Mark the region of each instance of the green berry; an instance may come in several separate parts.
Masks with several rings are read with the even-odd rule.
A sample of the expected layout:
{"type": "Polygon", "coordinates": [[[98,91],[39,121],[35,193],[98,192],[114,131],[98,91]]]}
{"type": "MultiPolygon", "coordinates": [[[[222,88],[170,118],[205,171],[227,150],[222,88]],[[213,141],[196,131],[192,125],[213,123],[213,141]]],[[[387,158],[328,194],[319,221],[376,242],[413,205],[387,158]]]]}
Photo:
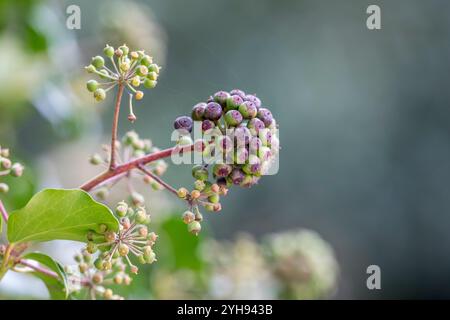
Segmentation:
{"type": "Polygon", "coordinates": [[[152,71],[153,72],[149,72],[147,76],[147,78],[151,80],[156,81],[158,77],[158,74],[157,73],[152,71]]]}
{"type": "Polygon", "coordinates": [[[180,146],[187,146],[192,144],[193,142],[191,137],[187,135],[185,135],[180,137],[177,143],[180,146]]]}
{"type": "Polygon", "coordinates": [[[104,89],[99,88],[94,91],[94,96],[95,100],[99,102],[105,100],[106,96],[106,93],[104,89]]]}
{"type": "Polygon", "coordinates": [[[155,73],[159,74],[160,67],[156,64],[150,64],[148,67],[148,71],[151,72],[157,72],[155,73]]]}
{"type": "Polygon", "coordinates": [[[128,211],[128,206],[125,202],[121,201],[116,208],[116,214],[120,217],[125,217],[127,215],[128,211]]]}
{"type": "Polygon", "coordinates": [[[136,212],[135,216],[136,222],[142,224],[146,223],[147,219],[147,214],[145,210],[141,208],[139,208],[136,212]]]}
{"type": "Polygon", "coordinates": [[[148,67],[152,64],[153,60],[151,56],[146,55],[142,57],[141,64],[147,67],[148,67]]]}
{"type": "Polygon", "coordinates": [[[102,157],[98,154],[95,154],[91,156],[89,160],[91,164],[96,165],[98,165],[102,163],[103,161],[102,157]]]}
{"type": "Polygon", "coordinates": [[[146,263],[150,264],[156,261],[156,256],[154,252],[151,248],[152,247],[146,246],[144,249],[144,258],[146,263]],[[149,249],[151,250],[148,250],[149,249]]]}
{"type": "Polygon", "coordinates": [[[99,56],[97,56],[92,58],[91,64],[98,69],[98,68],[102,68],[103,67],[105,63],[103,57],[99,56]]]}
{"type": "Polygon", "coordinates": [[[156,87],[157,83],[158,82],[154,80],[150,80],[149,78],[146,78],[144,81],[144,86],[149,89],[152,89],[156,87]]]}
{"type": "Polygon", "coordinates": [[[216,194],[214,194],[208,197],[208,201],[212,203],[218,203],[220,200],[220,196],[216,194]]]}
{"type": "Polygon", "coordinates": [[[106,45],[106,46],[103,50],[104,54],[109,58],[111,58],[114,54],[114,48],[112,46],[106,45]]]}
{"type": "Polygon", "coordinates": [[[118,48],[122,51],[123,55],[128,55],[129,51],[129,49],[125,44],[121,46],[118,48]]]}
{"type": "Polygon", "coordinates": [[[147,67],[144,65],[139,66],[136,70],[136,73],[140,76],[145,76],[147,75],[149,71],[147,67]]]}
{"type": "Polygon", "coordinates": [[[129,251],[129,247],[125,244],[121,243],[118,248],[119,255],[123,257],[128,255],[129,251]]]}
{"type": "Polygon", "coordinates": [[[226,122],[229,126],[235,126],[239,125],[242,121],[243,119],[242,115],[239,111],[235,110],[230,110],[225,114],[224,118],[226,122]]]}
{"type": "Polygon", "coordinates": [[[92,73],[96,71],[96,69],[92,64],[86,67],[85,68],[88,73],[92,73]]]}
{"type": "Polygon", "coordinates": [[[86,247],[86,251],[90,253],[90,254],[94,254],[97,250],[97,246],[92,242],[88,242],[87,246],[86,247]]]}
{"type": "Polygon", "coordinates": [[[182,216],[183,222],[186,224],[188,224],[194,221],[195,220],[195,216],[193,212],[189,211],[185,211],[182,216]]]}
{"type": "Polygon", "coordinates": [[[201,225],[198,221],[194,221],[188,224],[188,231],[193,234],[198,235],[198,234],[201,230],[201,225]]]}
{"type": "Polygon", "coordinates": [[[92,278],[92,282],[95,284],[101,284],[103,281],[103,275],[100,273],[98,272],[94,274],[92,278]]]}
{"type": "Polygon", "coordinates": [[[95,269],[96,267],[98,270],[102,270],[103,268],[103,260],[101,258],[97,258],[94,262],[95,269]]]}
{"type": "Polygon", "coordinates": [[[208,171],[204,166],[200,165],[197,165],[192,168],[192,174],[195,179],[199,180],[204,181],[208,179],[208,171]]]}
{"type": "Polygon", "coordinates": [[[98,86],[98,82],[94,80],[91,80],[87,81],[86,85],[87,89],[90,92],[94,92],[97,88],[98,86]]]}
{"type": "Polygon", "coordinates": [[[194,183],[195,190],[196,189],[200,191],[202,191],[205,187],[206,186],[204,181],[200,180],[196,180],[194,183]]]}

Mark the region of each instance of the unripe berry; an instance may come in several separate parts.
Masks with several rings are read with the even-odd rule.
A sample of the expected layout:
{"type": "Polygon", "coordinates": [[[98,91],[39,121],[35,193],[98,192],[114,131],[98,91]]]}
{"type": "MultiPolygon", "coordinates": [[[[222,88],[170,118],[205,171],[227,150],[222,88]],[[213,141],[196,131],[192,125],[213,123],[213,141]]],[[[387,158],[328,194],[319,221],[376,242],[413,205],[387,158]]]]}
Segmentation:
{"type": "Polygon", "coordinates": [[[237,95],[244,99],[246,95],[244,91],[238,89],[234,89],[230,91],[230,95],[237,95]]]}
{"type": "Polygon", "coordinates": [[[207,132],[208,130],[212,130],[215,126],[214,122],[210,120],[206,119],[208,120],[203,120],[202,123],[202,130],[203,132],[207,132]]]}
{"type": "Polygon", "coordinates": [[[156,87],[157,83],[157,81],[148,79],[147,77],[144,81],[144,86],[149,89],[152,89],[156,87]]]}
{"type": "Polygon", "coordinates": [[[141,84],[141,81],[139,76],[136,76],[132,78],[131,82],[132,86],[137,87],[141,84]]]}
{"type": "Polygon", "coordinates": [[[131,227],[131,223],[128,217],[123,217],[122,219],[121,217],[120,224],[122,225],[123,229],[127,230],[128,229],[131,227]]]}
{"type": "Polygon", "coordinates": [[[140,100],[144,97],[144,93],[141,91],[136,91],[135,96],[136,100],[140,100]]]}
{"type": "Polygon", "coordinates": [[[77,254],[74,256],[74,260],[78,263],[79,263],[81,262],[83,258],[81,254],[77,254]]]}
{"type": "Polygon", "coordinates": [[[148,79],[152,81],[156,81],[158,79],[158,75],[157,73],[152,71],[153,72],[149,72],[147,76],[148,79]]]}
{"type": "Polygon", "coordinates": [[[97,272],[97,273],[94,274],[92,278],[92,282],[95,284],[101,284],[103,281],[103,276],[102,274],[97,272]]]}
{"type": "Polygon", "coordinates": [[[177,193],[178,197],[182,199],[186,198],[187,194],[188,194],[188,190],[185,188],[182,187],[178,189],[177,193]]]}
{"type": "Polygon", "coordinates": [[[85,67],[85,69],[88,73],[92,73],[96,71],[96,69],[92,64],[90,65],[85,67]]]}
{"type": "Polygon", "coordinates": [[[214,203],[214,204],[219,202],[220,200],[220,196],[216,194],[209,196],[208,199],[209,202],[214,203]]]}
{"type": "Polygon", "coordinates": [[[232,180],[233,184],[238,185],[242,182],[245,176],[245,174],[242,170],[235,168],[237,169],[233,169],[233,170],[230,175],[230,176],[232,180]]]}
{"type": "Polygon", "coordinates": [[[201,225],[198,221],[194,221],[188,224],[188,231],[193,234],[198,235],[198,234],[201,230],[201,225]]]}
{"type": "Polygon", "coordinates": [[[207,103],[202,102],[197,104],[192,108],[192,113],[191,115],[193,120],[198,121],[204,120],[203,119],[207,103]]]}
{"type": "Polygon", "coordinates": [[[119,67],[122,72],[125,72],[129,70],[130,68],[130,63],[126,61],[125,61],[121,63],[120,63],[119,67]]]}
{"type": "Polygon", "coordinates": [[[252,102],[248,101],[244,101],[238,108],[239,111],[245,119],[250,119],[256,117],[258,111],[256,105],[252,102]]]}
{"type": "Polygon", "coordinates": [[[149,71],[147,67],[145,65],[141,65],[136,69],[136,73],[140,76],[145,76],[147,75],[149,71]]]}
{"type": "Polygon", "coordinates": [[[239,125],[242,121],[243,119],[242,115],[239,111],[235,110],[230,110],[225,114],[224,118],[226,122],[229,126],[235,126],[239,125]]]}
{"type": "Polygon", "coordinates": [[[153,232],[151,232],[147,237],[148,240],[154,242],[152,243],[156,242],[156,241],[158,237],[158,235],[157,235],[153,232]]]}
{"type": "Polygon", "coordinates": [[[214,101],[222,105],[223,106],[227,105],[226,104],[227,99],[231,96],[230,95],[228,92],[224,91],[218,91],[213,95],[214,101]]]}
{"type": "Polygon", "coordinates": [[[145,210],[146,209],[140,208],[136,211],[135,218],[136,222],[140,224],[145,224],[147,220],[147,214],[145,210]]]}
{"type": "Polygon", "coordinates": [[[254,177],[251,175],[246,175],[242,181],[241,180],[240,186],[246,188],[248,188],[254,185],[255,183],[254,177]]]}
{"type": "Polygon", "coordinates": [[[231,96],[227,98],[226,105],[226,109],[228,110],[232,109],[236,109],[244,102],[243,98],[238,95],[231,95],[231,96]]]}
{"type": "Polygon", "coordinates": [[[10,155],[10,150],[7,148],[3,148],[2,150],[1,148],[0,155],[2,157],[8,158],[10,155]]]}
{"type": "Polygon", "coordinates": [[[87,89],[90,92],[94,92],[97,88],[98,86],[98,82],[95,80],[91,80],[87,81],[86,85],[87,89]]]}
{"type": "Polygon", "coordinates": [[[215,183],[211,185],[211,191],[215,193],[218,193],[220,190],[220,188],[218,184],[215,183]]]}
{"type": "Polygon", "coordinates": [[[104,54],[109,58],[111,58],[114,54],[114,48],[112,46],[106,45],[106,46],[103,50],[104,54]]]}
{"type": "Polygon", "coordinates": [[[232,169],[233,168],[229,165],[225,164],[215,164],[213,167],[213,173],[218,177],[226,177],[231,173],[232,169]]]}
{"type": "Polygon", "coordinates": [[[126,285],[130,285],[132,281],[132,279],[127,275],[125,275],[123,279],[124,284],[126,285]]]}
{"type": "Polygon", "coordinates": [[[185,136],[181,136],[177,142],[178,145],[181,146],[187,146],[193,144],[192,138],[190,136],[184,135],[185,136]]]}
{"type": "Polygon", "coordinates": [[[106,93],[104,89],[99,88],[94,91],[94,96],[95,100],[99,102],[99,101],[103,101],[106,97],[106,93]]]}
{"type": "Polygon", "coordinates": [[[152,57],[151,57],[147,55],[143,56],[143,57],[141,61],[141,64],[148,67],[149,66],[151,65],[153,61],[152,57]]]}
{"type": "Polygon", "coordinates": [[[128,212],[128,204],[126,202],[122,201],[120,202],[119,202],[116,208],[116,214],[120,217],[125,217],[128,212]]]}
{"type": "Polygon", "coordinates": [[[258,151],[258,156],[262,161],[266,161],[270,159],[271,155],[272,155],[271,150],[270,148],[263,146],[258,151]]]}
{"type": "Polygon", "coordinates": [[[104,200],[105,200],[109,193],[109,192],[107,188],[100,188],[96,193],[96,195],[99,199],[104,200]]]}
{"type": "Polygon", "coordinates": [[[238,148],[235,153],[234,163],[237,164],[243,164],[247,161],[249,154],[248,149],[244,147],[242,148],[238,148]]]}
{"type": "Polygon", "coordinates": [[[252,102],[255,104],[256,108],[260,108],[261,106],[261,100],[257,97],[254,95],[246,95],[244,99],[244,100],[252,102]]]}
{"type": "Polygon", "coordinates": [[[91,63],[94,67],[98,69],[98,68],[102,68],[104,65],[105,64],[104,61],[103,57],[99,56],[95,56],[97,57],[93,57],[91,63]]]}
{"type": "Polygon", "coordinates": [[[157,64],[152,63],[152,65],[151,63],[148,67],[148,71],[151,72],[157,72],[155,73],[159,74],[160,68],[157,64]]]}
{"type": "Polygon", "coordinates": [[[149,246],[150,250],[144,250],[144,258],[146,263],[150,264],[156,261],[156,255],[153,250],[152,251],[150,247],[149,246]]]}
{"type": "Polygon", "coordinates": [[[271,125],[273,118],[272,113],[266,108],[259,108],[258,113],[257,111],[257,116],[262,122],[263,120],[264,125],[267,127],[271,125]]]}
{"type": "Polygon", "coordinates": [[[102,270],[103,268],[103,260],[101,258],[97,258],[94,262],[95,269],[96,267],[98,270],[102,270]]]}
{"type": "Polygon", "coordinates": [[[220,118],[222,115],[222,108],[219,103],[213,102],[209,102],[211,103],[208,103],[205,109],[204,117],[207,119],[214,121],[220,119],[220,118]]]}
{"type": "Polygon", "coordinates": [[[188,224],[194,221],[195,220],[195,216],[193,212],[189,211],[185,211],[182,216],[183,222],[186,224],[188,224]]]}
{"type": "Polygon", "coordinates": [[[122,50],[118,48],[119,49],[116,49],[114,53],[116,55],[114,56],[121,57],[123,55],[123,51],[122,50]]]}
{"type": "Polygon", "coordinates": [[[176,118],[173,125],[176,130],[186,130],[187,132],[191,132],[192,130],[193,122],[191,117],[185,116],[180,116],[176,118]]]}
{"type": "Polygon", "coordinates": [[[247,124],[247,128],[250,130],[251,134],[256,136],[259,132],[259,130],[264,129],[265,127],[264,122],[257,118],[252,118],[254,119],[249,120],[247,124]]]}
{"type": "Polygon", "coordinates": [[[81,273],[85,273],[88,269],[88,265],[85,263],[80,263],[78,267],[79,267],[80,274],[81,273]]]}
{"type": "Polygon", "coordinates": [[[142,228],[141,226],[138,230],[139,235],[142,237],[147,237],[148,235],[148,228],[144,226],[142,228]]]}
{"type": "Polygon", "coordinates": [[[128,55],[129,51],[129,49],[125,44],[121,46],[118,48],[122,51],[123,55],[128,55]]]}
{"type": "Polygon", "coordinates": [[[136,192],[132,192],[131,197],[131,199],[134,205],[139,206],[143,206],[145,202],[144,196],[136,192]]]}
{"type": "Polygon", "coordinates": [[[103,298],[107,300],[111,300],[113,297],[113,291],[110,289],[106,289],[103,294],[103,298]]]}
{"type": "Polygon", "coordinates": [[[194,182],[194,186],[196,190],[202,191],[205,187],[205,182],[201,180],[197,180],[194,182]]]}
{"type": "Polygon", "coordinates": [[[92,242],[88,242],[87,246],[86,247],[86,251],[91,254],[94,254],[97,250],[97,246],[92,242]]]}
{"type": "Polygon", "coordinates": [[[10,173],[13,177],[21,177],[23,173],[24,169],[23,165],[20,164],[20,163],[16,163],[12,165],[10,173]]]}
{"type": "Polygon", "coordinates": [[[217,212],[220,211],[221,211],[222,207],[220,203],[215,203],[213,206],[213,211],[217,212]]]}
{"type": "Polygon", "coordinates": [[[196,208],[195,219],[195,221],[199,222],[203,221],[203,215],[199,212],[198,208],[196,208]]]}
{"type": "Polygon", "coordinates": [[[112,269],[112,265],[111,261],[103,261],[102,266],[102,270],[110,270],[112,269]]]}
{"type": "Polygon", "coordinates": [[[197,165],[192,168],[192,175],[195,179],[204,181],[208,179],[208,170],[202,165],[197,165]]]}
{"type": "Polygon", "coordinates": [[[106,241],[108,242],[112,242],[116,240],[116,233],[112,231],[108,231],[106,232],[105,232],[104,236],[106,241]]]}

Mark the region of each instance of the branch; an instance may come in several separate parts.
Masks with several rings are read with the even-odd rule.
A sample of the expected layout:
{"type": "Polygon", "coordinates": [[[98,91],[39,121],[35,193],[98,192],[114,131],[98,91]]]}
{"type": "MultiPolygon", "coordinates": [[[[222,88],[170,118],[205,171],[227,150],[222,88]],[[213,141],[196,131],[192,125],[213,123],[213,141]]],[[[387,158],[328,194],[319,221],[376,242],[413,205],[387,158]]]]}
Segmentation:
{"type": "Polygon", "coordinates": [[[4,206],[2,201],[0,199],[0,211],[3,218],[5,222],[8,222],[8,214],[4,206]]]}
{"type": "Polygon", "coordinates": [[[123,94],[124,88],[124,84],[120,81],[117,94],[115,107],[113,121],[112,126],[111,147],[110,154],[111,152],[110,159],[110,170],[113,170],[116,166],[116,145],[117,137],[118,125],[120,109],[121,99],[123,94]]]}
{"type": "Polygon", "coordinates": [[[138,169],[140,169],[143,173],[147,175],[153,179],[168,190],[169,191],[176,195],[178,194],[177,190],[166,182],[161,178],[145,168],[143,165],[138,165],[138,169]]]}
{"type": "Polygon", "coordinates": [[[37,272],[44,274],[53,278],[58,279],[59,277],[56,273],[48,269],[41,267],[41,266],[30,263],[28,260],[24,259],[20,259],[18,262],[18,263],[28,267],[36,271],[37,272]]]}
{"type": "Polygon", "coordinates": [[[117,176],[125,173],[151,162],[171,156],[173,152],[190,152],[194,150],[194,145],[190,145],[181,148],[177,146],[163,150],[153,153],[145,155],[141,157],[130,161],[104,172],[98,176],[80,186],[80,190],[89,191],[101,184],[117,176]]]}

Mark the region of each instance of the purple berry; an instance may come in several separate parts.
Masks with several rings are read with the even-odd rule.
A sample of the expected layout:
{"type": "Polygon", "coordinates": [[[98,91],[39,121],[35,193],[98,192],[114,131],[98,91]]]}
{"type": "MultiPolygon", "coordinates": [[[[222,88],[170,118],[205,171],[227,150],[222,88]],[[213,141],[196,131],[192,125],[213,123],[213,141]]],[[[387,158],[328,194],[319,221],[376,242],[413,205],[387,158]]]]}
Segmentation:
{"type": "Polygon", "coordinates": [[[273,118],[272,113],[266,108],[259,108],[257,115],[258,118],[263,121],[265,126],[267,127],[271,125],[273,118]]]}
{"type": "Polygon", "coordinates": [[[230,152],[233,148],[233,143],[232,139],[228,136],[227,135],[223,135],[218,138],[218,146],[221,151],[226,153],[230,152]]]}
{"type": "Polygon", "coordinates": [[[205,112],[205,109],[207,104],[202,102],[195,105],[192,110],[192,119],[195,121],[199,121],[203,120],[203,116],[205,112]]]}
{"type": "Polygon", "coordinates": [[[237,127],[236,127],[234,131],[234,135],[236,143],[236,146],[241,147],[239,146],[244,146],[249,143],[251,135],[251,134],[250,130],[246,127],[242,125],[237,127]]]}
{"type": "Polygon", "coordinates": [[[246,95],[244,91],[238,89],[234,89],[230,91],[230,95],[237,95],[241,97],[241,98],[245,98],[246,95]]]}
{"type": "Polygon", "coordinates": [[[222,115],[222,108],[219,103],[213,102],[209,102],[211,103],[208,103],[205,109],[204,117],[207,119],[214,121],[219,120],[222,115]]]}
{"type": "Polygon", "coordinates": [[[240,112],[236,110],[230,110],[225,114],[224,118],[226,122],[229,126],[236,126],[240,124],[242,122],[243,118],[240,112]]]}
{"type": "Polygon", "coordinates": [[[259,131],[260,130],[265,128],[264,122],[257,118],[254,118],[250,120],[249,121],[247,125],[247,126],[252,134],[253,135],[257,135],[259,131]]]}
{"type": "Polygon", "coordinates": [[[247,161],[249,153],[247,149],[248,148],[239,148],[236,150],[235,159],[235,163],[239,164],[243,164],[247,161]]]}
{"type": "Polygon", "coordinates": [[[238,109],[244,118],[249,119],[256,117],[258,111],[256,106],[255,103],[254,103],[250,101],[244,101],[239,107],[238,109]]]}
{"type": "Polygon", "coordinates": [[[233,168],[229,165],[225,164],[215,164],[213,168],[213,173],[218,177],[226,177],[231,173],[232,169],[233,168]]]}
{"type": "Polygon", "coordinates": [[[254,154],[261,148],[263,144],[261,140],[257,137],[252,137],[250,140],[249,145],[250,151],[254,154]]]}
{"type": "Polygon", "coordinates": [[[261,106],[261,100],[257,97],[254,95],[246,95],[245,98],[246,101],[249,101],[254,103],[257,108],[260,108],[261,106]]]}
{"type": "Polygon", "coordinates": [[[181,116],[177,118],[176,119],[174,122],[174,127],[176,130],[180,130],[183,129],[189,131],[187,132],[191,132],[192,130],[193,123],[192,118],[191,118],[187,116],[181,116]]]}
{"type": "Polygon", "coordinates": [[[215,126],[214,122],[213,122],[210,120],[203,120],[202,123],[202,131],[205,132],[205,131],[213,129],[215,126]]]}
{"type": "Polygon", "coordinates": [[[227,110],[236,109],[244,102],[243,98],[238,95],[232,95],[227,99],[226,106],[227,110]]]}
{"type": "Polygon", "coordinates": [[[216,102],[222,105],[223,106],[225,106],[227,100],[230,96],[230,94],[228,92],[224,91],[219,91],[215,93],[213,97],[215,102],[216,102]]]}
{"type": "Polygon", "coordinates": [[[232,181],[233,184],[238,185],[243,181],[245,177],[245,173],[241,170],[236,168],[234,169],[233,169],[230,175],[230,177],[232,181]]]}

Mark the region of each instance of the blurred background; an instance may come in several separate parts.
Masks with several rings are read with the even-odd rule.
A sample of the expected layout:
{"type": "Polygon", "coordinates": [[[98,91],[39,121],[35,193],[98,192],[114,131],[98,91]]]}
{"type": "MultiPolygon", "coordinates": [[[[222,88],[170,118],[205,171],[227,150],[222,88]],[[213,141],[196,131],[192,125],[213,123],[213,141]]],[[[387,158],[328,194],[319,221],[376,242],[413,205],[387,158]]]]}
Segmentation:
{"type": "MultiPolygon", "coordinates": [[[[122,116],[121,134],[132,128],[161,148],[171,147],[170,134],[175,116],[189,113],[192,106],[217,91],[238,88],[257,94],[272,111],[280,126],[281,153],[279,174],[262,178],[259,186],[246,190],[232,190],[224,201],[222,213],[207,216],[206,233],[195,239],[188,234],[178,216],[185,208],[168,194],[148,191],[148,204],[161,240],[156,249],[160,259],[135,280],[128,293],[133,298],[334,298],[342,299],[415,298],[450,298],[450,196],[450,95],[447,87],[450,82],[450,3],[446,1],[277,0],[105,1],[64,1],[0,0],[0,145],[11,147],[14,157],[27,165],[26,178],[10,184],[12,190],[5,200],[8,209],[22,207],[34,192],[44,187],[76,187],[100,171],[88,165],[88,157],[107,141],[112,114],[112,99],[97,105],[85,88],[86,75],[83,68],[107,43],[116,46],[126,43],[132,48],[144,48],[163,67],[157,88],[135,107],[138,120],[132,127],[122,116]],[[366,28],[366,9],[371,3],[381,6],[381,30],[371,31],[366,28]],[[81,30],[66,29],[66,7],[73,3],[81,8],[81,30]],[[373,263],[381,267],[381,290],[368,290],[366,268],[373,263]]],[[[43,285],[9,275],[0,291],[0,297],[47,297],[43,285]]],[[[191,185],[190,169],[171,165],[165,177],[174,185],[191,185]]],[[[68,253],[66,242],[41,248],[56,253],[62,262],[69,263],[77,245],[68,253]]]]}

